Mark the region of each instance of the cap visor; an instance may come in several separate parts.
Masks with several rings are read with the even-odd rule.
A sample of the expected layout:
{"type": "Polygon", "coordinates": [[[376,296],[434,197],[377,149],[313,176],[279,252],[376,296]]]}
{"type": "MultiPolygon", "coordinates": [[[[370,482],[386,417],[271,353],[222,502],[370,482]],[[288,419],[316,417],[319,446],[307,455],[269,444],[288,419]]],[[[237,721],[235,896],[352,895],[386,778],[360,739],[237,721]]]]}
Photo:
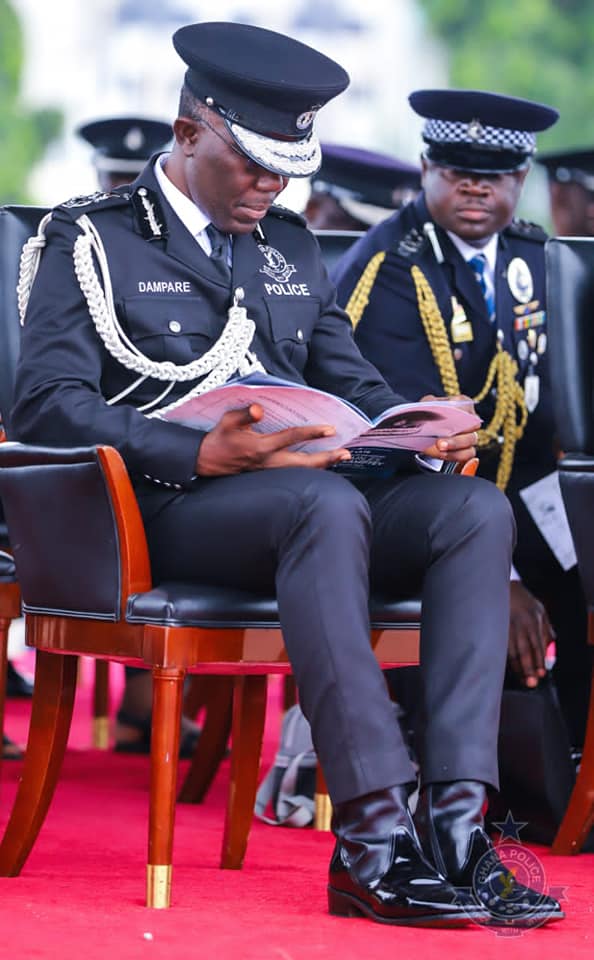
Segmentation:
{"type": "Polygon", "coordinates": [[[312,131],[307,138],[295,141],[273,139],[226,120],[227,127],[242,151],[260,166],[276,174],[290,178],[309,177],[320,168],[322,158],[320,144],[316,134],[312,131]]]}
{"type": "Polygon", "coordinates": [[[523,169],[529,165],[532,156],[514,151],[480,149],[474,148],[468,144],[440,144],[430,143],[425,153],[427,158],[440,166],[476,173],[494,174],[511,173],[523,169]]]}

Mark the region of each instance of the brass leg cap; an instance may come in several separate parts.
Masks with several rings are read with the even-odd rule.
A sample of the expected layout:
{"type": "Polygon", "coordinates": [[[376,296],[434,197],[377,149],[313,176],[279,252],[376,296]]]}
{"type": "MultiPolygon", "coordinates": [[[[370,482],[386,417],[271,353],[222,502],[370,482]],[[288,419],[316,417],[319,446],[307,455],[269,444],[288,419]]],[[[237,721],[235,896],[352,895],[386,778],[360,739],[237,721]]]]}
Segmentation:
{"type": "Polygon", "coordinates": [[[332,808],[332,804],[328,794],[316,793],[314,799],[314,825],[315,829],[328,832],[331,828],[332,808]]]}
{"type": "Polygon", "coordinates": [[[147,864],[147,891],[146,895],[147,907],[157,909],[165,909],[170,907],[171,877],[172,868],[170,864],[166,865],[155,865],[147,864]]]}
{"type": "Polygon", "coordinates": [[[93,745],[95,749],[106,750],[109,748],[109,717],[105,716],[93,718],[93,745]]]}

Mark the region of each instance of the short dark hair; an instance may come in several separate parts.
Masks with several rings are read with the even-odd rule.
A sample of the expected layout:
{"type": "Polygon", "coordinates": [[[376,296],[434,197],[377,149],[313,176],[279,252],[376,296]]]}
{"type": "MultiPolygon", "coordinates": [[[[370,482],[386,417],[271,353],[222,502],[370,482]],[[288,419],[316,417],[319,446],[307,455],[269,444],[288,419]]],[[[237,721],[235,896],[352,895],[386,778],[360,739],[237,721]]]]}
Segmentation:
{"type": "Polygon", "coordinates": [[[189,88],[185,81],[181,88],[178,111],[178,116],[185,116],[194,119],[199,119],[205,108],[204,104],[199,99],[189,88]]]}

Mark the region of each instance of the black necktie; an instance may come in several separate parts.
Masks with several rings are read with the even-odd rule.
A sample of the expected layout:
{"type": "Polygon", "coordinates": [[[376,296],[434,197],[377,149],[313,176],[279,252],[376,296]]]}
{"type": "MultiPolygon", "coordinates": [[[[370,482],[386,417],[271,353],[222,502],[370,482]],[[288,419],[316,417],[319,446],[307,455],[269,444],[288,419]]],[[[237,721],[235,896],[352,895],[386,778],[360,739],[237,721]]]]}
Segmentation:
{"type": "Polygon", "coordinates": [[[231,286],[231,270],[228,261],[229,235],[221,232],[211,223],[206,228],[206,232],[210,240],[212,249],[210,258],[227,286],[231,286]]]}

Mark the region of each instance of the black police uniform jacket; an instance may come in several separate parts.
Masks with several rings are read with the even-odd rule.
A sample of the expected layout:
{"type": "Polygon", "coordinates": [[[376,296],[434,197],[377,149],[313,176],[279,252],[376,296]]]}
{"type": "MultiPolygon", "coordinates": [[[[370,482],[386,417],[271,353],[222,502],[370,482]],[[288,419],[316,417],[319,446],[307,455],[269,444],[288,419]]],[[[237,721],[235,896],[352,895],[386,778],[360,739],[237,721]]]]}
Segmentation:
{"type": "MultiPolygon", "coordinates": [[[[116,313],[123,330],[136,347],[153,360],[187,364],[213,346],[226,322],[231,293],[213,264],[164,198],[153,173],[154,157],[133,185],[110,194],[76,199],[56,208],[46,231],[47,242],[33,286],[26,315],[11,423],[12,436],[23,441],[58,446],[109,444],[119,449],[134,480],[145,477],[177,488],[192,483],[202,433],[183,425],[148,417],[136,408],[153,400],[167,384],[152,378],[111,407],[106,403],[139,377],[108,353],[97,332],[75,274],[72,248],[81,231],[75,220],[85,213],[97,228],[107,254],[116,313]],[[152,206],[152,218],[139,200],[139,187],[152,206]]],[[[250,234],[233,238],[233,287],[242,286],[246,295],[242,303],[257,327],[251,347],[268,373],[344,396],[372,416],[401,400],[361,355],[353,340],[350,320],[336,305],[335,292],[322,262],[318,243],[297,214],[274,207],[261,222],[266,244],[275,250],[272,270],[260,247],[263,241],[250,234]]],[[[185,394],[197,381],[178,383],[163,404],[185,394]]]]}
{"type": "MultiPolygon", "coordinates": [[[[490,321],[482,292],[473,272],[443,229],[433,224],[445,262],[439,263],[422,226],[431,219],[422,192],[413,202],[372,229],[355,243],[340,260],[332,274],[337,286],[339,304],[345,305],[371,257],[379,251],[387,251],[366,306],[355,332],[355,338],[363,354],[376,365],[387,381],[412,401],[425,394],[443,395],[444,389],[421,322],[411,269],[414,264],[423,272],[437,300],[450,340],[461,391],[472,397],[477,395],[485,382],[490,362],[496,351],[497,329],[503,330],[503,346],[515,359],[519,367],[518,378],[522,384],[530,369],[530,355],[537,361],[532,371],[539,377],[539,403],[529,416],[525,432],[516,449],[514,474],[523,463],[532,477],[540,476],[554,468],[552,399],[545,346],[546,340],[544,233],[538,226],[515,220],[500,233],[495,273],[496,323],[490,321]],[[526,261],[532,275],[534,288],[529,304],[523,305],[515,298],[507,278],[508,265],[517,256],[526,261]],[[472,341],[453,343],[451,331],[453,297],[460,303],[472,328],[472,341]],[[540,353],[528,347],[526,323],[540,322],[533,330],[539,339],[540,353]]],[[[493,398],[489,397],[476,409],[486,423],[493,411],[493,398]]]]}

